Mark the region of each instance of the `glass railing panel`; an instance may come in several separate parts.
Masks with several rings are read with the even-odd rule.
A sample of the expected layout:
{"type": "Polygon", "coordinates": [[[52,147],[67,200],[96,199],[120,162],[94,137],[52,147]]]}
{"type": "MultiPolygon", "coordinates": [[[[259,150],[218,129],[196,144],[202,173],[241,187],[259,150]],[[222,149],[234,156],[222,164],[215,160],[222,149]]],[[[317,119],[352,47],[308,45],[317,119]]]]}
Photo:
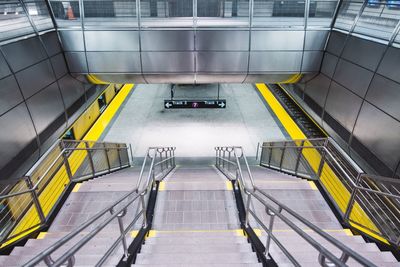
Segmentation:
{"type": "Polygon", "coordinates": [[[28,12],[28,13],[34,24],[37,30],[40,31],[48,30],[54,28],[54,26],[50,16],[48,8],[44,0],[25,0],[24,3],[28,12]]]}
{"type": "Polygon", "coordinates": [[[334,27],[342,30],[349,31],[350,31],[356,18],[360,11],[363,5],[363,1],[343,1],[339,10],[338,13],[334,27]]]}
{"type": "Polygon", "coordinates": [[[34,33],[34,31],[24,10],[20,3],[17,1],[0,1],[0,40],[5,40],[26,35],[34,33]]]}
{"type": "Polygon", "coordinates": [[[140,4],[141,20],[141,26],[146,27],[193,27],[193,0],[169,0],[159,1],[145,0],[141,0],[140,4]]]}
{"type": "Polygon", "coordinates": [[[79,1],[69,1],[51,0],[50,3],[56,22],[57,26],[62,28],[63,27],[81,27],[80,12],[79,1]]]}
{"type": "Polygon", "coordinates": [[[332,22],[336,7],[338,3],[337,1],[324,0],[320,1],[310,1],[309,15],[307,23],[308,28],[309,27],[330,27],[330,26],[332,22]]]}
{"type": "Polygon", "coordinates": [[[205,0],[203,1],[197,1],[197,25],[206,27],[209,26],[249,26],[249,0],[205,0]]]}

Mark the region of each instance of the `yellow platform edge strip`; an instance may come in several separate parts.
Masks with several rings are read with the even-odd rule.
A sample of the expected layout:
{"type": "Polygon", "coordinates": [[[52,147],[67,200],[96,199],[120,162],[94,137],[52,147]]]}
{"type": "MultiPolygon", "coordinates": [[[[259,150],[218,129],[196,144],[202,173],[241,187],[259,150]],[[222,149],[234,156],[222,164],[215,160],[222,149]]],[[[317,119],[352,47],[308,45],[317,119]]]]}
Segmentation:
{"type": "MultiPolygon", "coordinates": [[[[272,93],[265,83],[257,83],[256,87],[262,96],[279,120],[289,135],[293,140],[308,139],[302,131],[272,93]]],[[[320,180],[329,193],[338,205],[342,212],[345,212],[348,202],[350,198],[350,194],[330,167],[326,164],[324,164],[321,175],[320,180]]],[[[365,228],[350,224],[355,228],[372,237],[389,245],[389,242],[380,236],[374,233],[375,232],[379,233],[378,229],[368,216],[356,202],[350,215],[350,219],[358,222],[367,227],[365,228]],[[374,231],[366,230],[368,229],[373,229],[374,231]]],[[[311,151],[308,149],[302,152],[305,158],[316,173],[318,169],[320,156],[316,150],[311,151]]],[[[312,143],[307,145],[312,146],[312,143]]]]}
{"type": "MultiPolygon", "coordinates": [[[[84,137],[83,140],[97,141],[121,106],[131,91],[134,85],[132,84],[125,84],[104,111],[99,117],[84,137]]],[[[39,201],[43,209],[44,215],[47,216],[63,192],[66,184],[69,182],[65,168],[63,166],[56,174],[39,196],[39,201]]],[[[34,232],[41,227],[39,226],[21,234],[18,234],[31,227],[40,223],[36,209],[33,207],[28,210],[26,214],[13,230],[9,236],[16,236],[1,245],[0,248],[4,247],[34,232]]],[[[84,160],[86,155],[86,151],[74,151],[68,159],[71,169],[72,175],[76,172],[84,160]]],[[[80,186],[73,188],[73,192],[77,192],[80,186]]]]}

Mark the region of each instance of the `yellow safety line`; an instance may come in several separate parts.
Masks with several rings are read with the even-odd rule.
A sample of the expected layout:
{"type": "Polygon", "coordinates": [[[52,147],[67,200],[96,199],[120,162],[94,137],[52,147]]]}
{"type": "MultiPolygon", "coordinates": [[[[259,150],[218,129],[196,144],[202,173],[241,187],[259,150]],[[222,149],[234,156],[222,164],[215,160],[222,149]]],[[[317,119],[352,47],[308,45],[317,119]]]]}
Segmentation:
{"type": "Polygon", "coordinates": [[[47,233],[48,232],[40,232],[36,239],[44,239],[46,237],[47,233]]]}
{"type": "MultiPolygon", "coordinates": [[[[108,125],[132,89],[134,84],[126,84],[121,89],[101,115],[99,117],[84,137],[83,140],[97,141],[108,125]]],[[[39,197],[39,201],[42,207],[44,215],[47,216],[63,192],[66,185],[70,182],[65,168],[63,165],[54,176],[53,178],[43,190],[39,197]]],[[[40,223],[39,217],[35,208],[31,207],[26,214],[13,230],[10,236],[16,235],[15,237],[4,243],[0,247],[4,247],[37,230],[39,226],[23,234],[18,234],[31,227],[40,223]]],[[[74,151],[68,159],[71,168],[72,176],[76,172],[86,157],[86,151],[74,151]]],[[[83,148],[85,144],[80,144],[77,148],[83,148]]]]}
{"type": "Polygon", "coordinates": [[[226,190],[230,191],[234,191],[233,190],[232,182],[230,181],[226,181],[226,190]]]}
{"type": "MultiPolygon", "coordinates": [[[[278,118],[291,138],[294,140],[307,139],[306,135],[302,131],[274,96],[267,86],[261,82],[255,85],[272,110],[278,118]]],[[[347,205],[350,199],[350,193],[327,163],[324,163],[321,174],[320,179],[321,182],[335,201],[340,209],[343,213],[346,211],[347,205]]],[[[365,228],[349,223],[354,227],[378,240],[388,244],[388,241],[373,232],[374,231],[378,233],[379,231],[375,224],[371,220],[358,203],[355,203],[349,218],[365,226],[365,228]],[[372,231],[368,230],[369,229],[374,230],[372,231]]],[[[303,155],[315,173],[318,173],[321,156],[318,151],[312,148],[302,149],[303,155]]],[[[309,142],[305,142],[304,145],[312,147],[313,145],[309,142]]]]}
{"type": "Polygon", "coordinates": [[[165,191],[166,183],[163,181],[162,180],[159,184],[159,186],[158,190],[161,191],[165,191]]]}
{"type": "Polygon", "coordinates": [[[82,185],[82,183],[77,183],[74,187],[72,191],[73,192],[78,192],[80,188],[82,185]]]}
{"type": "Polygon", "coordinates": [[[88,74],[87,77],[88,81],[92,83],[93,84],[110,84],[106,82],[99,79],[96,75],[92,74],[88,74]]]}
{"type": "Polygon", "coordinates": [[[312,190],[318,190],[317,186],[315,185],[314,181],[308,181],[310,186],[312,190]]]}

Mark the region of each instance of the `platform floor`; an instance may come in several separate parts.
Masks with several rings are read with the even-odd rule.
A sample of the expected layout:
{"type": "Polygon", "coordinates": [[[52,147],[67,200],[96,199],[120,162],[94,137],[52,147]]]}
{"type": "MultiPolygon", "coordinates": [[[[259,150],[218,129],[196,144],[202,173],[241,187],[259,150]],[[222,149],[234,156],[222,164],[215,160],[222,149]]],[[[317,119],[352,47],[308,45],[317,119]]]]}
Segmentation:
{"type": "MultiPolygon", "coordinates": [[[[214,147],[229,145],[243,146],[248,157],[255,156],[257,143],[266,140],[284,139],[283,135],[273,116],[266,107],[251,84],[222,84],[220,88],[220,98],[228,100],[226,109],[180,109],[168,110],[164,109],[164,99],[170,99],[170,85],[162,84],[154,85],[137,85],[102,137],[103,141],[111,141],[128,143],[132,144],[134,157],[142,157],[149,146],[177,146],[177,157],[209,157],[215,155],[214,147]]],[[[217,97],[217,85],[203,85],[194,87],[190,86],[178,87],[175,92],[175,99],[208,99],[217,97]]]]}

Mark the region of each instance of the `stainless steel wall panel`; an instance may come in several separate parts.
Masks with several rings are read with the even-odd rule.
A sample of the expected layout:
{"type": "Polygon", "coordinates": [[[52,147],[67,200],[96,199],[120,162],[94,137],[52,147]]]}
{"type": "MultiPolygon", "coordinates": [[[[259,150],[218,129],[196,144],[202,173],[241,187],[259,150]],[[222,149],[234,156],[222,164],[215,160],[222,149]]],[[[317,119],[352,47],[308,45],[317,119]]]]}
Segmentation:
{"type": "Polygon", "coordinates": [[[332,77],[334,73],[338,59],[339,58],[329,53],[325,52],[321,68],[321,72],[329,77],[332,77]]]}
{"type": "Polygon", "coordinates": [[[69,75],[66,76],[59,80],[59,84],[62,96],[64,100],[65,105],[67,109],[79,98],[84,94],[84,89],[81,83],[69,75]]]}
{"type": "Polygon", "coordinates": [[[399,48],[389,47],[385,54],[383,59],[377,71],[380,74],[400,83],[400,69],[399,65],[400,59],[400,50],[399,48]]]}
{"type": "Polygon", "coordinates": [[[144,77],[149,84],[173,83],[180,84],[193,84],[195,81],[195,75],[193,74],[144,74],[144,77]]]}
{"type": "Polygon", "coordinates": [[[23,94],[25,98],[28,98],[34,94],[38,91],[49,85],[55,81],[55,77],[54,76],[49,59],[21,71],[16,74],[16,78],[21,88],[23,94]]]}
{"type": "Polygon", "coordinates": [[[215,73],[211,74],[197,74],[196,77],[196,83],[198,84],[219,83],[243,83],[246,77],[246,74],[218,74],[215,73]]]}
{"type": "Polygon", "coordinates": [[[124,73],[122,74],[96,74],[96,77],[101,80],[110,83],[135,83],[142,84],[146,83],[141,73],[131,74],[124,73]]]}
{"type": "Polygon", "coordinates": [[[243,82],[248,83],[264,83],[267,81],[270,83],[278,83],[283,82],[293,77],[293,74],[275,74],[273,73],[263,74],[249,73],[246,77],[245,81],[243,82]]]}
{"type": "Polygon", "coordinates": [[[14,76],[9,76],[5,78],[0,80],[0,115],[2,114],[23,101],[23,98],[21,94],[14,76]]]}
{"type": "Polygon", "coordinates": [[[277,52],[272,51],[268,52],[250,52],[250,64],[249,71],[252,72],[258,72],[256,71],[262,72],[266,71],[273,72],[299,72],[301,64],[302,52],[277,52]]]}
{"type": "Polygon", "coordinates": [[[55,82],[48,87],[43,90],[29,99],[27,101],[27,105],[31,113],[34,124],[36,129],[39,134],[44,130],[58,117],[64,112],[64,108],[60,93],[58,89],[58,86],[55,82]]]}
{"type": "Polygon", "coordinates": [[[59,32],[64,51],[84,51],[84,46],[83,35],[82,31],[76,31],[63,30],[59,31],[59,32]]]}
{"type": "Polygon", "coordinates": [[[287,50],[303,50],[304,31],[252,31],[251,36],[251,50],[264,51],[269,51],[274,50],[278,51],[287,50]]]}
{"type": "Polygon", "coordinates": [[[57,33],[55,32],[50,32],[43,35],[41,35],[41,37],[45,46],[46,50],[49,55],[49,56],[53,56],[61,52],[62,52],[57,33]]]}
{"type": "Polygon", "coordinates": [[[393,170],[394,170],[399,160],[400,134],[400,123],[365,101],[361,110],[354,132],[354,136],[359,140],[370,150],[376,155],[393,170]]]}
{"type": "Polygon", "coordinates": [[[15,42],[2,46],[2,49],[9,64],[13,71],[16,72],[20,70],[36,63],[46,58],[46,53],[40,41],[37,37],[33,37],[28,39],[15,42]]]}
{"type": "Polygon", "coordinates": [[[86,73],[88,72],[87,67],[86,57],[84,52],[65,52],[65,55],[68,66],[71,73],[86,73]]]}
{"type": "Polygon", "coordinates": [[[345,128],[351,132],[358,114],[360,107],[362,103],[362,99],[350,91],[336,83],[333,81],[327,98],[326,107],[326,111],[333,117],[342,124],[345,128]]]}
{"type": "Polygon", "coordinates": [[[329,38],[326,50],[331,53],[337,56],[339,56],[342,52],[343,51],[346,40],[346,35],[342,33],[334,31],[332,31],[329,37],[329,38]]]}
{"type": "Polygon", "coordinates": [[[194,72],[194,54],[191,52],[142,52],[142,56],[143,72],[154,73],[179,72],[187,73],[190,72],[194,72]]]}
{"type": "Polygon", "coordinates": [[[197,52],[197,61],[196,59],[197,67],[197,72],[239,72],[247,73],[248,52],[197,52]]]}
{"type": "Polygon", "coordinates": [[[330,84],[330,80],[329,78],[321,74],[316,77],[307,83],[305,89],[305,93],[310,97],[318,104],[322,107],[324,107],[326,98],[329,88],[330,84]]]}
{"type": "Polygon", "coordinates": [[[9,162],[25,147],[36,138],[36,134],[34,130],[33,125],[31,120],[27,109],[25,103],[20,104],[11,110],[0,117],[0,148],[0,169],[2,168],[9,162]]]}
{"type": "Polygon", "coordinates": [[[235,30],[198,30],[196,33],[196,50],[200,50],[213,51],[213,50],[220,51],[249,51],[249,31],[235,30]]]}
{"type": "Polygon", "coordinates": [[[320,69],[321,64],[323,56],[323,52],[321,51],[304,51],[302,66],[301,72],[318,72],[320,69]]]}
{"type": "Polygon", "coordinates": [[[324,50],[324,49],[327,39],[329,32],[330,31],[306,31],[305,36],[305,50],[324,50]]]}
{"type": "Polygon", "coordinates": [[[85,31],[85,37],[86,47],[87,51],[139,51],[139,36],[138,31],[85,31]]]}
{"type": "Polygon", "coordinates": [[[152,31],[141,31],[141,47],[142,51],[190,51],[194,50],[194,31],[176,30],[154,30],[152,31]]]}
{"type": "Polygon", "coordinates": [[[65,75],[68,72],[65,60],[63,54],[59,54],[51,58],[51,62],[56,76],[56,79],[58,79],[65,75]]]}
{"type": "Polygon", "coordinates": [[[0,79],[11,74],[11,72],[4,57],[3,56],[1,52],[0,55],[0,79]]]}
{"type": "Polygon", "coordinates": [[[380,44],[375,42],[366,40],[352,36],[349,39],[344,49],[343,54],[343,58],[347,59],[370,70],[375,71],[376,68],[385,50],[385,45],[380,44]]]}
{"type": "Polygon", "coordinates": [[[136,73],[141,71],[140,64],[140,57],[139,52],[87,52],[87,58],[89,66],[89,72],[94,73],[98,72],[101,73],[117,73],[119,72],[136,73]]]}
{"type": "Polygon", "coordinates": [[[379,75],[375,75],[367,94],[366,99],[370,102],[386,112],[400,121],[400,84],[392,81],[384,77],[379,75]]]}
{"type": "Polygon", "coordinates": [[[361,97],[364,98],[366,92],[373,75],[373,72],[347,61],[342,59],[340,59],[334,76],[334,80],[346,87],[361,97]]]}

